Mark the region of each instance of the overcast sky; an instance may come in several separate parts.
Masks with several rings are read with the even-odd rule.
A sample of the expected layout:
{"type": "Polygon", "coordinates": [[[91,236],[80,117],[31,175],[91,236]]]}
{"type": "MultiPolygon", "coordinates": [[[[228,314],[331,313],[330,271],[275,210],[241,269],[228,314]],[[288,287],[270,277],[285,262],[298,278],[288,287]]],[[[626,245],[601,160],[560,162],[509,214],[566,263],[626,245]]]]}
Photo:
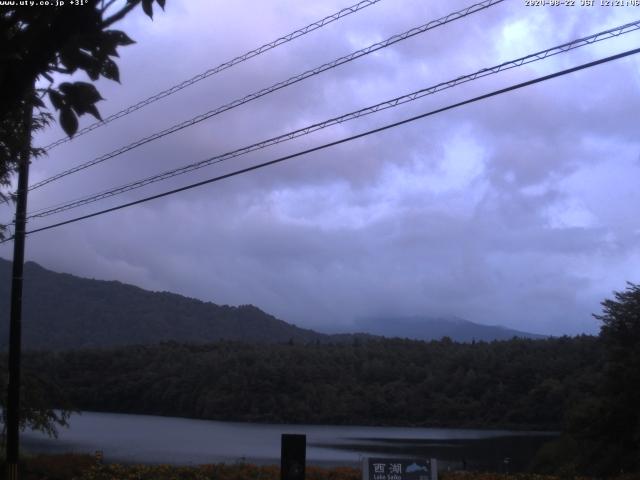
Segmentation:
{"type": "MultiPolygon", "coordinates": [[[[640,163],[640,57],[634,56],[496,97],[290,161],[172,196],[27,237],[26,257],[50,269],[98,279],[118,280],[154,290],[166,290],[221,304],[253,304],[286,321],[323,331],[356,329],[364,317],[452,316],[544,334],[596,333],[599,326],[590,314],[600,312],[600,302],[630,281],[640,282],[640,221],[638,216],[640,163]]],[[[291,86],[31,193],[30,212],[223,152],[640,18],[640,7],[526,7],[524,0],[507,1],[291,86]]],[[[226,71],[60,147],[32,164],[32,183],[172,125],[358,49],[472,4],[473,0],[384,0],[373,6],[226,71]]],[[[157,12],[152,21],[138,11],[120,24],[138,44],[120,49],[121,85],[101,80],[98,86],[105,100],[98,105],[104,116],[349,5],[349,1],[239,0],[232,2],[205,0],[168,0],[165,13],[157,12]]],[[[636,32],[479,80],[404,105],[105,201],[30,223],[32,229],[349,136],[499,88],[639,46],[640,33],[636,32]]],[[[35,144],[46,145],[63,134],[57,125],[38,135],[35,144]]],[[[3,244],[0,257],[11,259],[11,244],[3,244]]],[[[10,209],[4,207],[0,220],[11,219],[10,209]]]]}

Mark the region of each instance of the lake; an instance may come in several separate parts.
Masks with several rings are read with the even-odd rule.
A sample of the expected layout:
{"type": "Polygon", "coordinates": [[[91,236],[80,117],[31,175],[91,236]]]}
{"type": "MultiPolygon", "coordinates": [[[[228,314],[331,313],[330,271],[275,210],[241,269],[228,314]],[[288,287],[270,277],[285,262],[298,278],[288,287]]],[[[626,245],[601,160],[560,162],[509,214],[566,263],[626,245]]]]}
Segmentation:
{"type": "Polygon", "coordinates": [[[441,469],[464,467],[496,471],[518,471],[525,468],[542,444],[555,436],[551,433],[461,429],[344,426],[261,424],[224,422],[155,416],[85,412],[71,416],[69,429],[59,429],[59,439],[51,439],[38,432],[24,432],[21,437],[23,451],[49,453],[75,452],[92,454],[98,450],[103,451],[105,462],[140,463],[165,463],[181,465],[193,464],[246,462],[262,464],[279,464],[281,433],[307,434],[307,464],[320,466],[341,465],[357,466],[364,456],[412,456],[426,458],[437,458],[441,469]]]}

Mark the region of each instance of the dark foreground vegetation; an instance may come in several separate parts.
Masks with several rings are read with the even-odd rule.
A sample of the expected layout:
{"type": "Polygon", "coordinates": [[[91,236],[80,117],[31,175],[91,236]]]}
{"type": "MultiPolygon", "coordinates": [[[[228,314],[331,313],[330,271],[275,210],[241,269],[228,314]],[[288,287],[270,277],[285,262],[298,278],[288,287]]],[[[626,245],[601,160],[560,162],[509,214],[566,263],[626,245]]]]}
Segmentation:
{"type": "MultiPolygon", "coordinates": [[[[26,480],[215,480],[280,480],[280,466],[257,466],[249,464],[217,464],[185,467],[166,465],[122,465],[96,462],[96,458],[86,455],[41,455],[25,459],[21,466],[21,479],[26,480]]],[[[361,480],[361,472],[355,468],[339,467],[329,469],[306,466],[306,480],[361,480]]],[[[5,479],[6,473],[3,468],[0,479],[5,479]]]]}
{"type": "MultiPolygon", "coordinates": [[[[100,464],[93,457],[85,455],[42,455],[26,459],[21,465],[21,478],[25,480],[232,480],[280,480],[280,471],[278,466],[258,466],[247,464],[226,465],[222,464],[182,467],[165,465],[134,465],[100,464]]],[[[567,476],[556,476],[532,474],[504,474],[469,472],[441,472],[439,476],[440,480],[565,480],[571,478],[578,480],[586,480],[593,477],[567,476]]],[[[360,480],[362,476],[360,469],[346,467],[322,468],[307,466],[306,471],[306,480],[360,480]]],[[[639,480],[640,476],[631,474],[614,476],[615,480],[639,480]]],[[[0,479],[6,478],[6,469],[0,467],[0,479]]]]}

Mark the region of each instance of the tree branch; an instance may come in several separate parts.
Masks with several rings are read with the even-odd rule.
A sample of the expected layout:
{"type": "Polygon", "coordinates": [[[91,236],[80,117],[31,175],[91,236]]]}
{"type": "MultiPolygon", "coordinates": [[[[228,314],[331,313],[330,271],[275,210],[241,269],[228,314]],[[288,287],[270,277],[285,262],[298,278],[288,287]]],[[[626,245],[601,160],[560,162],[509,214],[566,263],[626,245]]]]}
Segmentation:
{"type": "Polygon", "coordinates": [[[109,26],[125,17],[129,12],[139,4],[140,0],[134,0],[133,2],[128,4],[119,11],[111,16],[104,20],[103,19],[102,25],[103,29],[109,26]]]}
{"type": "Polygon", "coordinates": [[[67,74],[71,74],[72,72],[68,69],[60,67],[50,67],[50,70],[53,71],[60,73],[67,74]]]}
{"type": "Polygon", "coordinates": [[[112,4],[116,2],[116,0],[109,0],[106,4],[105,6],[104,1],[105,0],[103,0],[101,8],[101,13],[104,14],[112,4]]]}

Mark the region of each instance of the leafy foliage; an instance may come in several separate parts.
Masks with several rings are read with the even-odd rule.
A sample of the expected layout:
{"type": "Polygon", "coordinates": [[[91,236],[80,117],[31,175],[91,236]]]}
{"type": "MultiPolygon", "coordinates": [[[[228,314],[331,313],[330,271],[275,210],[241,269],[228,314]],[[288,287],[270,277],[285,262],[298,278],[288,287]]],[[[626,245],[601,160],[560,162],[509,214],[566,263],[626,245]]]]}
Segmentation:
{"type": "Polygon", "coordinates": [[[640,285],[630,283],[624,292],[614,292],[614,299],[607,299],[602,302],[603,314],[593,316],[602,322],[600,336],[605,354],[605,365],[599,384],[592,397],[584,399],[573,413],[569,433],[579,446],[578,468],[584,470],[589,469],[597,473],[640,472],[640,285]]]}
{"type": "MultiPolygon", "coordinates": [[[[0,118],[0,202],[15,199],[15,195],[6,191],[11,185],[11,175],[17,168],[17,160],[23,152],[27,143],[28,135],[43,128],[49,124],[53,117],[45,108],[44,104],[39,96],[32,92],[23,102],[17,102],[15,107],[0,118]],[[26,116],[31,116],[30,125],[25,124],[26,116]]],[[[29,152],[32,159],[42,156],[44,152],[41,148],[30,148],[29,152]]],[[[6,227],[0,223],[0,241],[4,238],[6,227]]],[[[0,69],[0,81],[3,76],[0,69]]],[[[0,111],[3,107],[0,103],[0,111]]]]}
{"type": "MultiPolygon", "coordinates": [[[[27,368],[22,371],[20,417],[20,428],[23,430],[27,428],[44,432],[52,437],[57,437],[57,427],[65,427],[72,411],[65,394],[51,379],[32,369],[27,368]],[[51,405],[56,405],[58,410],[51,409],[51,405]]],[[[5,409],[7,376],[7,366],[4,357],[0,362],[0,404],[3,414],[2,422],[6,429],[5,409]]]]}
{"type": "Polygon", "coordinates": [[[633,472],[640,475],[640,286],[629,282],[626,292],[614,292],[614,299],[607,299],[602,302],[603,314],[593,316],[602,322],[599,340],[602,356],[602,366],[590,380],[591,385],[583,396],[577,398],[568,406],[563,436],[542,451],[537,463],[541,466],[546,465],[547,471],[559,471],[567,474],[582,473],[602,476],[633,472]]]}
{"type": "MultiPolygon", "coordinates": [[[[83,81],[65,82],[56,87],[52,74],[72,74],[83,70],[91,80],[97,80],[100,76],[119,81],[118,67],[111,57],[117,57],[117,48],[134,43],[124,32],[110,29],[111,25],[122,19],[142,1],[145,13],[151,17],[153,0],[129,0],[112,13],[108,12],[114,1],[89,0],[78,8],[23,6],[19,5],[2,7],[0,15],[0,189],[9,189],[12,175],[18,168],[19,162],[27,161],[44,153],[42,149],[31,148],[32,133],[47,125],[53,119],[42,99],[47,95],[54,109],[58,111],[60,124],[68,136],[73,136],[78,127],[78,117],[87,113],[101,119],[95,103],[103,99],[93,85],[83,81]],[[42,79],[49,81],[49,86],[36,89],[36,82],[42,79]]],[[[21,428],[28,426],[55,435],[57,425],[65,425],[69,411],[56,412],[50,409],[52,386],[40,376],[25,376],[25,380],[21,410],[21,428]]],[[[0,191],[0,201],[15,198],[10,194],[0,191]]],[[[0,240],[5,238],[7,227],[0,224],[0,240]]],[[[165,0],[155,0],[163,8],[165,0]]],[[[4,392],[0,392],[2,403],[5,398],[4,392]]],[[[61,407],[61,400],[52,399],[61,407]]]]}
{"type": "MultiPolygon", "coordinates": [[[[47,124],[52,118],[42,100],[47,95],[58,116],[59,122],[67,135],[73,136],[78,128],[78,117],[88,113],[100,120],[100,115],[96,105],[102,98],[96,88],[90,83],[79,81],[55,84],[53,74],[73,74],[82,70],[93,82],[101,76],[119,82],[119,71],[114,59],[118,54],[118,48],[134,43],[124,32],[109,28],[140,4],[147,15],[152,18],[154,1],[164,9],[165,0],[129,0],[112,12],[113,1],[89,0],[79,8],[4,6],[0,13],[0,188],[8,189],[12,172],[16,171],[21,151],[25,149],[31,133],[47,124]],[[35,89],[37,80],[49,81],[48,86],[35,89]]],[[[42,150],[32,149],[31,157],[42,154],[42,150]]],[[[5,226],[0,226],[0,239],[4,238],[5,226]]],[[[0,201],[12,195],[0,192],[0,201]]]]}
{"type": "Polygon", "coordinates": [[[603,302],[603,315],[595,316],[603,323],[600,334],[607,354],[607,362],[603,386],[604,392],[604,409],[606,413],[603,423],[605,429],[601,432],[600,441],[601,445],[606,444],[610,464],[621,471],[631,471],[640,472],[640,285],[629,283],[627,290],[623,292],[615,292],[615,300],[607,300],[603,302]]]}

